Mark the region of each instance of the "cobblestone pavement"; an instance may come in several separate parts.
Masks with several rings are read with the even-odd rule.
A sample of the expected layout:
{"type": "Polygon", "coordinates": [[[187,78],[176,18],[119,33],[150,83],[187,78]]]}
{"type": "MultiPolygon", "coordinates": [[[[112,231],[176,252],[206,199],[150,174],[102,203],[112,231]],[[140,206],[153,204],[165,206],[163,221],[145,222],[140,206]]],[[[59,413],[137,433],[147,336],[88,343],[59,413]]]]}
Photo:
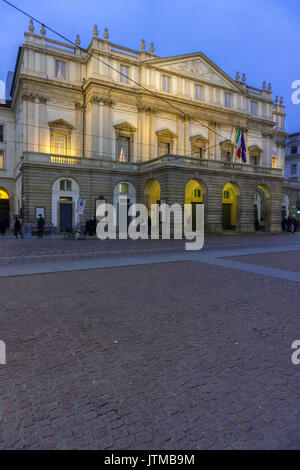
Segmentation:
{"type": "MultiPolygon", "coordinates": [[[[6,342],[8,364],[0,366],[0,448],[51,449],[267,449],[300,449],[300,366],[291,364],[292,342],[300,337],[298,283],[195,262],[181,262],[96,270],[1,278],[2,300],[0,319],[0,338],[6,342]]],[[[37,246],[38,241],[6,240],[1,243],[1,255],[21,256],[58,253],[68,241],[46,240],[37,246]]],[[[211,237],[206,249],[268,244],[293,246],[297,239],[283,235],[271,237],[211,237]]],[[[157,249],[183,249],[179,242],[157,242],[157,249]]],[[[95,240],[84,242],[90,251],[104,245],[95,240]]],[[[122,251],[131,249],[128,242],[122,246],[122,251]]],[[[277,255],[285,259],[286,252],[277,255]]],[[[104,250],[109,251],[109,241],[104,250]]]]}
{"type": "MultiPolygon", "coordinates": [[[[115,256],[133,256],[153,253],[154,254],[184,251],[185,243],[183,240],[109,240],[101,241],[97,239],[87,239],[78,241],[68,240],[64,240],[61,236],[57,237],[45,237],[41,239],[34,238],[21,240],[21,239],[16,240],[13,236],[8,236],[4,239],[0,239],[0,265],[15,264],[21,264],[29,261],[33,263],[39,262],[43,259],[48,262],[60,260],[82,259],[93,258],[105,258],[115,256]]],[[[283,234],[275,235],[258,233],[252,235],[216,236],[206,235],[204,247],[202,251],[209,251],[217,249],[228,249],[252,246],[252,247],[273,246],[300,246],[300,234],[283,234]]]]}
{"type": "Polygon", "coordinates": [[[239,261],[244,263],[248,263],[258,265],[287,270],[300,273],[300,251],[285,251],[284,256],[280,253],[272,252],[274,253],[260,254],[248,256],[236,256],[228,258],[234,261],[239,261]]]}

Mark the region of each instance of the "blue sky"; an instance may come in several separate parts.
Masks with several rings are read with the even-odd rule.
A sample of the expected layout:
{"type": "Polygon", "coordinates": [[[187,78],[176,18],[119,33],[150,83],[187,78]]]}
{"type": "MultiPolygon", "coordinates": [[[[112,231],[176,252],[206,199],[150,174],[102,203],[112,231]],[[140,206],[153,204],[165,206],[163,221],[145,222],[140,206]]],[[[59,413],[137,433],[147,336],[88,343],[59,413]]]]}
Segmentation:
{"type": "MultiPolygon", "coordinates": [[[[154,42],[156,53],[162,57],[201,51],[233,78],[237,70],[245,74],[249,85],[261,87],[263,80],[271,81],[274,95],[283,96],[287,114],[286,127],[288,132],[300,131],[300,105],[292,104],[291,97],[292,92],[291,85],[294,80],[300,80],[299,28],[300,24],[300,0],[130,0],[110,0],[105,2],[100,0],[51,0],[51,2],[38,0],[10,0],[17,6],[23,9],[71,39],[75,40],[76,34],[80,34],[83,47],[87,46],[92,36],[93,25],[97,23],[100,35],[106,26],[112,42],[136,49],[140,48],[141,38],[145,39],[147,48],[150,42],[154,42]]],[[[6,80],[7,70],[13,70],[18,48],[23,40],[23,34],[27,29],[29,20],[24,16],[0,0],[0,80],[6,80]]],[[[36,24],[37,32],[40,28],[36,24]]]]}

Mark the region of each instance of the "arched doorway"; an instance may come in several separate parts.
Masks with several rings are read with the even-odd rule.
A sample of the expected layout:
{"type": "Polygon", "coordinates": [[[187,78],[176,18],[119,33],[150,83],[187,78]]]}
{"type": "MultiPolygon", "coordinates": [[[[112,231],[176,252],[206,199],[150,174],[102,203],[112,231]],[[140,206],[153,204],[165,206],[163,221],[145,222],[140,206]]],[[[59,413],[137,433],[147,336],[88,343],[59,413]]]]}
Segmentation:
{"type": "Polygon", "coordinates": [[[187,220],[191,217],[192,226],[192,230],[195,231],[196,229],[196,204],[203,204],[204,200],[204,189],[201,183],[193,179],[188,181],[185,188],[185,204],[191,204],[191,208],[186,210],[190,210],[190,213],[186,212],[185,216],[187,220]]]}
{"type": "Polygon", "coordinates": [[[144,191],[144,202],[148,210],[150,216],[151,209],[151,205],[154,204],[160,204],[160,185],[157,179],[151,179],[146,183],[144,191]]]}
{"type": "Polygon", "coordinates": [[[238,201],[240,193],[239,188],[236,183],[227,182],[224,187],[222,194],[222,230],[236,230],[238,222],[238,201]]]}
{"type": "Polygon", "coordinates": [[[114,223],[117,227],[119,224],[119,207],[121,203],[127,205],[127,227],[131,221],[128,215],[128,210],[131,205],[136,203],[136,192],[135,188],[132,183],[126,182],[120,182],[115,186],[114,191],[114,196],[115,218],[114,223]]]}
{"type": "Polygon", "coordinates": [[[255,227],[257,226],[263,227],[267,230],[269,230],[270,222],[270,192],[268,188],[264,185],[258,185],[255,192],[254,199],[254,218],[255,216],[254,223],[255,227]]]}
{"type": "Polygon", "coordinates": [[[282,218],[290,216],[289,215],[289,198],[287,194],[285,193],[283,193],[282,196],[282,218]]]}
{"type": "Polygon", "coordinates": [[[7,226],[9,226],[10,208],[10,198],[9,194],[5,189],[1,188],[0,189],[0,220],[7,219],[7,226]]]}
{"type": "Polygon", "coordinates": [[[79,187],[76,181],[71,178],[63,177],[55,181],[52,187],[52,221],[53,225],[57,227],[57,231],[62,232],[75,226],[75,208],[77,204],[79,197],[79,187]]]}
{"type": "Polygon", "coordinates": [[[254,229],[256,232],[259,228],[260,221],[262,216],[261,215],[262,198],[261,193],[258,189],[254,194],[254,210],[253,217],[254,229]]]}

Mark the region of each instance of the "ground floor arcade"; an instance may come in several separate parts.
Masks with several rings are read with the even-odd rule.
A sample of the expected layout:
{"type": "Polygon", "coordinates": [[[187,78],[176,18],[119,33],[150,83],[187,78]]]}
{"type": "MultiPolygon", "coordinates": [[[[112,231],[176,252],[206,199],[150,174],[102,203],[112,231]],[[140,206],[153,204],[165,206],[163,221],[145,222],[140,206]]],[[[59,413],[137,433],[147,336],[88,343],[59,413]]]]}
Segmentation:
{"type": "Polygon", "coordinates": [[[192,219],[197,204],[204,204],[205,212],[205,232],[210,233],[220,233],[224,231],[253,232],[262,221],[266,231],[275,232],[280,231],[283,206],[282,179],[274,176],[249,176],[228,171],[218,172],[180,168],[163,168],[138,173],[129,172],[75,169],[71,168],[49,167],[46,171],[39,166],[29,165],[22,168],[22,214],[24,222],[35,222],[37,210],[42,209],[47,223],[54,223],[58,231],[63,231],[66,226],[75,224],[75,208],[79,197],[86,200],[86,207],[82,221],[95,215],[98,202],[104,200],[114,205],[117,209],[120,199],[126,197],[129,205],[136,202],[145,204],[150,209],[153,203],[182,204],[191,204],[191,215],[192,219]]]}

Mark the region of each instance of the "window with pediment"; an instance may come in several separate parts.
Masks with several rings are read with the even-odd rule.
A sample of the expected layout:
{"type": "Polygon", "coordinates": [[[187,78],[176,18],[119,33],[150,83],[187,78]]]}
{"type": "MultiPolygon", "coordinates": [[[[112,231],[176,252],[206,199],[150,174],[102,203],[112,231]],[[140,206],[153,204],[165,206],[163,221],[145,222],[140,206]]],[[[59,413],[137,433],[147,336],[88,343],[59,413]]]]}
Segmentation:
{"type": "Polygon", "coordinates": [[[59,120],[52,121],[48,123],[50,130],[50,141],[51,153],[59,155],[72,155],[71,148],[71,134],[73,127],[71,124],[62,119],[57,119],[59,120]]]}
{"type": "Polygon", "coordinates": [[[230,162],[232,161],[235,154],[235,151],[236,147],[234,143],[229,140],[224,140],[226,141],[220,142],[221,154],[221,160],[225,162],[230,162]]]}
{"type": "Polygon", "coordinates": [[[157,138],[158,152],[158,156],[161,156],[169,154],[173,152],[174,150],[174,143],[176,136],[171,130],[167,129],[162,129],[156,132],[157,138]]]}
{"type": "Polygon", "coordinates": [[[208,140],[204,137],[200,135],[198,135],[190,138],[191,146],[191,154],[193,157],[202,158],[206,158],[206,150],[208,142],[208,140]]]}
{"type": "Polygon", "coordinates": [[[115,130],[116,140],[116,157],[119,162],[125,163],[134,160],[134,139],[136,128],[128,122],[123,122],[114,126],[115,130]]]}
{"type": "Polygon", "coordinates": [[[255,144],[248,147],[249,159],[249,163],[254,166],[259,166],[261,161],[261,154],[262,150],[259,146],[255,144]]]}

